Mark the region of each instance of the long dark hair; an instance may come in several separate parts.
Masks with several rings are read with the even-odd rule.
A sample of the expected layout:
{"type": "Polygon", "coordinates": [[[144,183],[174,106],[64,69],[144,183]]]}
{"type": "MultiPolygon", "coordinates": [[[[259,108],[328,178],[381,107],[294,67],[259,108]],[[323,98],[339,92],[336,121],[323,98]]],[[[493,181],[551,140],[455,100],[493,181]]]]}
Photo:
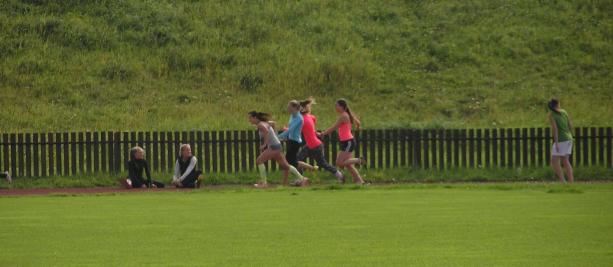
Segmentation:
{"type": "Polygon", "coordinates": [[[262,121],[266,122],[270,121],[271,116],[269,115],[271,114],[261,112],[253,111],[252,111],[248,113],[251,117],[255,117],[256,118],[260,121],[262,121]]]}
{"type": "Polygon", "coordinates": [[[559,113],[559,112],[556,108],[559,104],[559,100],[554,98],[552,98],[548,103],[548,108],[553,112],[559,113]]]}
{"type": "Polygon", "coordinates": [[[346,99],[342,98],[336,101],[336,105],[337,104],[343,108],[348,114],[350,118],[350,121],[351,123],[356,125],[358,131],[359,130],[360,130],[361,123],[359,119],[352,113],[346,99]]]}

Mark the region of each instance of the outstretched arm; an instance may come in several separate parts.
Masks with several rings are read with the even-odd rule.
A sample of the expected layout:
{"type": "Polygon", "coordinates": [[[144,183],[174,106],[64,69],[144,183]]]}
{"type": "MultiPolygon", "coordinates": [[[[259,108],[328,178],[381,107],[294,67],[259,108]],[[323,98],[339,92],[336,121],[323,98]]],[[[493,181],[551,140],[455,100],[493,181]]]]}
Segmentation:
{"type": "Polygon", "coordinates": [[[347,115],[343,115],[338,118],[334,125],[323,132],[320,134],[323,136],[331,134],[333,132],[340,127],[340,125],[349,121],[349,117],[347,115]]]}

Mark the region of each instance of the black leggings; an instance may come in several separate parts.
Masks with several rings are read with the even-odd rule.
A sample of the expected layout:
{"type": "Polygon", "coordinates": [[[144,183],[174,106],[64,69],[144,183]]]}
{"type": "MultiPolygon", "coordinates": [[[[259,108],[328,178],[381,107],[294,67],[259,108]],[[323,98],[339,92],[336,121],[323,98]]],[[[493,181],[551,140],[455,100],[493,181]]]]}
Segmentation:
{"type": "Polygon", "coordinates": [[[303,161],[308,157],[314,159],[317,163],[318,166],[328,171],[333,174],[336,174],[337,170],[334,166],[330,165],[324,158],[323,150],[321,145],[313,149],[308,148],[308,146],[304,146],[300,151],[298,154],[298,159],[299,161],[303,161]]]}
{"type": "Polygon", "coordinates": [[[181,181],[182,186],[185,188],[194,188],[196,187],[196,183],[198,178],[202,173],[201,171],[195,169],[181,181]]]}
{"type": "MultiPolygon", "coordinates": [[[[130,178],[130,181],[132,181],[132,188],[140,188],[144,185],[148,187],[149,187],[149,184],[146,179],[142,178],[130,178]]],[[[151,180],[151,184],[155,185],[158,188],[163,188],[164,186],[164,184],[160,182],[153,180],[151,180]]]]}
{"type": "Polygon", "coordinates": [[[288,163],[298,169],[299,167],[297,156],[301,146],[301,145],[302,144],[292,140],[288,140],[287,142],[286,159],[288,163]]]}
{"type": "MultiPolygon", "coordinates": [[[[147,185],[145,186],[150,187],[145,179],[141,178],[135,178],[137,179],[131,178],[130,179],[132,183],[132,188],[141,188],[142,186],[143,185],[147,185]]],[[[163,183],[153,180],[152,179],[152,184],[156,186],[158,188],[164,188],[165,185],[163,183]]]]}

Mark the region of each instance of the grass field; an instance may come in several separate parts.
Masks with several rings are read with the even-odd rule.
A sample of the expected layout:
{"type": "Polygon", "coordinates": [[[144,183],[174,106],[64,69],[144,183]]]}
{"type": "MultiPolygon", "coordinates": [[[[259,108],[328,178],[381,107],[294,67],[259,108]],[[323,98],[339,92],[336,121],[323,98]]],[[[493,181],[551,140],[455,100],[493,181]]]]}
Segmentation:
{"type": "Polygon", "coordinates": [[[613,55],[613,2],[582,0],[573,1],[493,0],[456,1],[389,0],[345,1],[340,0],[270,1],[103,0],[83,1],[6,0],[0,2],[0,119],[2,131],[137,130],[245,129],[250,127],[245,118],[245,112],[256,109],[272,112],[279,121],[286,121],[285,106],[288,100],[313,95],[320,101],[314,112],[319,115],[321,128],[331,124],[335,115],[331,106],[337,97],[347,97],[367,128],[390,127],[508,127],[545,126],[545,101],[554,96],[559,96],[578,126],[611,126],[610,107],[613,103],[612,77],[613,55]]]}
{"type": "Polygon", "coordinates": [[[611,266],[613,259],[613,183],[597,184],[565,185],[516,183],[488,185],[476,184],[391,186],[359,189],[355,187],[325,187],[306,189],[273,189],[265,191],[246,189],[201,190],[182,192],[71,196],[0,197],[0,266],[56,266],[87,265],[140,266],[145,265],[178,266],[462,266],[611,266]]]}

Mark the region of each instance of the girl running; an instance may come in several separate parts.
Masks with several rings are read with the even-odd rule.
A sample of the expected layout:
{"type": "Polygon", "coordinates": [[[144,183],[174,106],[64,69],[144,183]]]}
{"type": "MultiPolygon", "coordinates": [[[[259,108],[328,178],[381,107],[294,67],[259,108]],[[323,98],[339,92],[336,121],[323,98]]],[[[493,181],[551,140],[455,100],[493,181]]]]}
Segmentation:
{"type": "Polygon", "coordinates": [[[304,120],[304,124],[302,130],[306,144],[300,151],[298,155],[298,160],[300,163],[301,169],[313,169],[315,168],[305,163],[304,160],[309,157],[315,160],[320,167],[326,170],[334,175],[340,183],[344,183],[345,179],[342,173],[328,163],[324,158],[322,141],[317,137],[316,128],[316,122],[317,120],[315,116],[311,114],[312,106],[315,102],[313,98],[309,98],[300,102],[302,109],[302,113],[304,120]]]}
{"type": "Polygon", "coordinates": [[[256,162],[262,181],[254,185],[255,187],[260,188],[268,187],[266,168],[264,164],[266,161],[273,159],[279,164],[280,168],[284,170],[284,184],[288,183],[287,182],[288,171],[298,178],[291,185],[298,186],[304,186],[308,185],[308,178],[302,176],[295,167],[290,165],[283,156],[282,151],[282,147],[277,135],[272,127],[268,122],[270,118],[269,114],[253,111],[248,113],[248,118],[250,122],[257,127],[261,139],[260,154],[257,158],[256,162]]]}
{"type": "Polygon", "coordinates": [[[145,153],[144,149],[139,146],[134,146],[130,151],[130,160],[127,164],[128,174],[128,178],[123,179],[120,181],[123,186],[129,189],[132,188],[163,188],[164,184],[160,182],[154,181],[151,176],[150,168],[147,161],[144,158],[145,153]],[[147,178],[145,181],[144,173],[147,178]]]}
{"type": "Polygon", "coordinates": [[[330,134],[338,129],[338,133],[340,141],[340,147],[341,151],[337,154],[336,165],[340,168],[347,168],[353,176],[354,183],[362,184],[366,184],[355,167],[356,164],[363,164],[366,162],[362,159],[353,157],[353,153],[356,143],[351,131],[354,123],[359,131],[361,122],[352,113],[345,99],[340,99],[336,101],[335,109],[339,116],[335,124],[320,135],[323,136],[330,134]]]}
{"type": "Polygon", "coordinates": [[[571,121],[569,116],[565,110],[561,109],[559,100],[553,98],[548,104],[550,111],[548,114],[548,119],[552,129],[554,142],[552,147],[551,156],[551,164],[554,171],[561,182],[566,182],[560,164],[560,160],[562,160],[566,174],[570,183],[574,183],[573,170],[569,158],[572,153],[573,138],[572,133],[573,129],[571,121]]]}
{"type": "Polygon", "coordinates": [[[301,107],[299,101],[293,100],[288,103],[287,110],[291,115],[289,123],[289,128],[277,136],[282,140],[287,140],[286,157],[285,157],[288,163],[298,169],[299,167],[297,156],[299,150],[301,146],[302,142],[301,132],[303,127],[303,117],[300,111],[301,107]]]}

